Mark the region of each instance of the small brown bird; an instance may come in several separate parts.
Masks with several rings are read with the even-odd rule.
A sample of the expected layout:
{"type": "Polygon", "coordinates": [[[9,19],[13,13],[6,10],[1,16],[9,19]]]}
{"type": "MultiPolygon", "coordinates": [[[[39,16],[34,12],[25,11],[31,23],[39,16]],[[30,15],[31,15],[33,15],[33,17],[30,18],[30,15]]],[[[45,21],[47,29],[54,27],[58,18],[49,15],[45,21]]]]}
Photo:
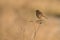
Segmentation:
{"type": "Polygon", "coordinates": [[[37,10],[36,11],[36,15],[39,20],[38,20],[40,23],[40,25],[43,21],[42,17],[47,18],[45,15],[44,17],[44,15],[41,11],[37,10]]]}
{"type": "Polygon", "coordinates": [[[36,15],[38,19],[41,19],[43,17],[47,18],[48,17],[44,16],[42,12],[38,10],[36,10],[36,15]]]}

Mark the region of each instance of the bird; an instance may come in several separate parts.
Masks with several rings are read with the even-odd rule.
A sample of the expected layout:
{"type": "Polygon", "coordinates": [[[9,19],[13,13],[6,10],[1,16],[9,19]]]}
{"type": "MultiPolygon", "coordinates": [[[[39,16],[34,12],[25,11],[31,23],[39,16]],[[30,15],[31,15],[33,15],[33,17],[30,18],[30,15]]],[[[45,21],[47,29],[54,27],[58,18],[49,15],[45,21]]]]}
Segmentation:
{"type": "Polygon", "coordinates": [[[42,14],[39,10],[36,10],[36,15],[38,19],[40,19],[42,14]]]}
{"type": "Polygon", "coordinates": [[[47,18],[45,15],[44,17],[44,15],[40,10],[36,10],[36,16],[39,20],[37,22],[39,21],[41,25],[43,20],[42,17],[47,18]]]}
{"type": "Polygon", "coordinates": [[[38,19],[41,19],[43,17],[48,18],[45,16],[44,15],[41,11],[37,10],[36,11],[36,15],[38,19]]]}

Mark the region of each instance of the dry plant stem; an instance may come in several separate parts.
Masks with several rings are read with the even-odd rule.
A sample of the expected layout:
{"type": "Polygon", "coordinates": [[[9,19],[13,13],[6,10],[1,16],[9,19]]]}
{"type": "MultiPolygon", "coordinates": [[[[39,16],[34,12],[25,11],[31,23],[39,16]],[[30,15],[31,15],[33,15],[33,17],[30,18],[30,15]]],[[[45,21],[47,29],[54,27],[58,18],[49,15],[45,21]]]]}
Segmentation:
{"type": "MultiPolygon", "coordinates": [[[[32,40],[35,40],[36,35],[40,27],[41,26],[38,26],[37,30],[35,27],[35,30],[33,34],[32,40]]],[[[42,24],[38,24],[40,25],[42,24]]]]}

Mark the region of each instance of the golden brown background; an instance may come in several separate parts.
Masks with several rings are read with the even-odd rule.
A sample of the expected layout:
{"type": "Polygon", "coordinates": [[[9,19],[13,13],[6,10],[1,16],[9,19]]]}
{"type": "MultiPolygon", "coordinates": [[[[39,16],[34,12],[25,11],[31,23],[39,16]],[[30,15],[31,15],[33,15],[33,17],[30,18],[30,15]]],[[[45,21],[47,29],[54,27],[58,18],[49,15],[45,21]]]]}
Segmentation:
{"type": "Polygon", "coordinates": [[[60,0],[0,0],[0,40],[60,40],[60,19],[54,16],[54,15],[58,14],[56,15],[60,15],[60,0]],[[42,11],[48,18],[48,20],[44,20],[46,21],[42,24],[37,23],[36,20],[38,20],[35,14],[35,10],[38,9],[42,11]],[[37,31],[35,34],[36,29],[37,31]]]}

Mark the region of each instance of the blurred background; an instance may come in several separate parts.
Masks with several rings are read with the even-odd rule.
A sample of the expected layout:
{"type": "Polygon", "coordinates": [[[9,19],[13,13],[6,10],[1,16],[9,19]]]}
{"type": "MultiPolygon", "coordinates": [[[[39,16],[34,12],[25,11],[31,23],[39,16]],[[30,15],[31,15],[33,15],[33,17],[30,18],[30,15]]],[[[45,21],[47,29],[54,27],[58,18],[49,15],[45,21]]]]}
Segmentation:
{"type": "Polygon", "coordinates": [[[60,0],[0,0],[0,40],[60,40],[60,0]],[[36,13],[35,10],[37,10],[37,9],[41,11],[48,19],[43,18],[44,22],[41,24],[40,25],[38,21],[38,23],[35,21],[39,19],[36,17],[36,13]]]}

